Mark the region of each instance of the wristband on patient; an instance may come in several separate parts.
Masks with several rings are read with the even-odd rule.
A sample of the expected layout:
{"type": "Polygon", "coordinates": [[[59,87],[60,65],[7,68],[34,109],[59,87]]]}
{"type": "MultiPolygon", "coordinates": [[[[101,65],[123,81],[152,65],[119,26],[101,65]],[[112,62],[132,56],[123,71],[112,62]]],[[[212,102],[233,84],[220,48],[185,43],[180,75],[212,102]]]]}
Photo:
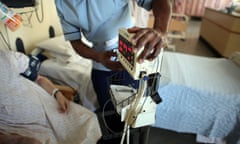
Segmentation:
{"type": "Polygon", "coordinates": [[[59,89],[55,88],[54,88],[51,95],[56,99],[56,95],[59,91],[59,89]]]}

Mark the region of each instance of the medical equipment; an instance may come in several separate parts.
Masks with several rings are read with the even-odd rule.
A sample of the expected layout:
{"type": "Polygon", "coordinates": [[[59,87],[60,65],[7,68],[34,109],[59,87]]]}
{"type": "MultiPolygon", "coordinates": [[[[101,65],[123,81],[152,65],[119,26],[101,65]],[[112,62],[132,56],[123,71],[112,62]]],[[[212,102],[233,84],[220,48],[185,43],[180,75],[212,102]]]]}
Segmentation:
{"type": "Polygon", "coordinates": [[[119,50],[118,57],[118,58],[121,63],[131,76],[136,80],[136,79],[140,79],[141,72],[143,72],[148,75],[149,74],[156,72],[156,69],[154,69],[154,64],[155,66],[156,61],[148,61],[146,60],[142,63],[141,64],[137,62],[138,57],[141,53],[143,51],[144,47],[141,48],[135,53],[133,50],[135,44],[132,42],[131,42],[134,35],[135,34],[127,33],[129,32],[125,29],[120,29],[119,32],[119,45],[118,52],[119,50]]]}
{"type": "Polygon", "coordinates": [[[28,79],[32,81],[35,81],[37,78],[40,67],[40,60],[35,56],[30,55],[29,58],[29,65],[27,69],[22,73],[19,74],[21,75],[28,79]]]}
{"type": "Polygon", "coordinates": [[[16,31],[21,25],[22,23],[22,19],[20,15],[16,13],[3,3],[0,0],[0,21],[7,27],[12,31],[16,31]]]}
{"type": "Polygon", "coordinates": [[[135,128],[144,127],[142,126],[150,125],[154,124],[155,121],[156,105],[162,101],[157,91],[159,83],[160,77],[160,66],[163,52],[163,48],[161,48],[161,52],[159,56],[153,61],[145,61],[140,64],[136,61],[138,57],[144,48],[143,46],[136,54],[133,50],[134,44],[130,42],[134,35],[128,33],[126,29],[119,29],[119,41],[118,58],[121,63],[124,67],[135,80],[139,80],[139,86],[138,90],[135,89],[128,86],[114,85],[110,85],[110,93],[114,104],[117,110],[121,115],[121,120],[125,122],[124,130],[122,136],[121,143],[123,143],[127,133],[127,143],[129,143],[129,138],[130,134],[129,129],[130,127],[135,128]]]}

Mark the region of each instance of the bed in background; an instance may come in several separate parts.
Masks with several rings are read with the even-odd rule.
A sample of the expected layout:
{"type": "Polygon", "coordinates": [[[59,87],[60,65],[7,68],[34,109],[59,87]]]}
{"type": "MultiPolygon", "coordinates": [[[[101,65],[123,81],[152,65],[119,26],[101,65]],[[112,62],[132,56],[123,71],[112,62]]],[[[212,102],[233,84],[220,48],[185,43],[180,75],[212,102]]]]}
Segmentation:
{"type": "Polygon", "coordinates": [[[232,141],[228,143],[234,144],[236,140],[240,138],[240,54],[236,54],[231,59],[219,58],[209,58],[178,53],[169,52],[165,52],[163,60],[160,83],[159,92],[163,101],[157,106],[156,121],[154,126],[179,132],[192,133],[208,137],[213,139],[222,139],[227,138],[232,141]]]}

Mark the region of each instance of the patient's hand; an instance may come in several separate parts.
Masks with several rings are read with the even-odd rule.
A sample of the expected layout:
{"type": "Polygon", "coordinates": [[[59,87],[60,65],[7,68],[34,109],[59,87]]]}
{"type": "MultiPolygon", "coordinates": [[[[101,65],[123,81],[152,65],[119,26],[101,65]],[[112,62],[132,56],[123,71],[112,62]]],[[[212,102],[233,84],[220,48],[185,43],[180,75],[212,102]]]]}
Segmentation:
{"type": "Polygon", "coordinates": [[[56,99],[59,105],[59,111],[62,113],[67,113],[69,110],[69,105],[70,103],[68,99],[67,99],[59,90],[56,95],[56,99]]]}

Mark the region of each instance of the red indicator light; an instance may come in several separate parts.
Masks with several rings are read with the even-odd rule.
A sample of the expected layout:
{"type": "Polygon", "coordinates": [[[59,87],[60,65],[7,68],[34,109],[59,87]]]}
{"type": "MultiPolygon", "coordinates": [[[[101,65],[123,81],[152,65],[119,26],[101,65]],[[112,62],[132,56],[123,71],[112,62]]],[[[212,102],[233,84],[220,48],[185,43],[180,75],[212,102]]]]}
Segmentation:
{"type": "Polygon", "coordinates": [[[124,49],[127,49],[127,45],[125,43],[124,45],[124,49]]]}
{"type": "Polygon", "coordinates": [[[129,47],[128,46],[128,51],[131,52],[133,50],[129,47]]]}
{"type": "Polygon", "coordinates": [[[119,47],[119,51],[122,52],[123,51],[122,47],[119,47]]]}
{"type": "Polygon", "coordinates": [[[122,45],[123,44],[122,40],[119,40],[119,44],[122,45]]]}

